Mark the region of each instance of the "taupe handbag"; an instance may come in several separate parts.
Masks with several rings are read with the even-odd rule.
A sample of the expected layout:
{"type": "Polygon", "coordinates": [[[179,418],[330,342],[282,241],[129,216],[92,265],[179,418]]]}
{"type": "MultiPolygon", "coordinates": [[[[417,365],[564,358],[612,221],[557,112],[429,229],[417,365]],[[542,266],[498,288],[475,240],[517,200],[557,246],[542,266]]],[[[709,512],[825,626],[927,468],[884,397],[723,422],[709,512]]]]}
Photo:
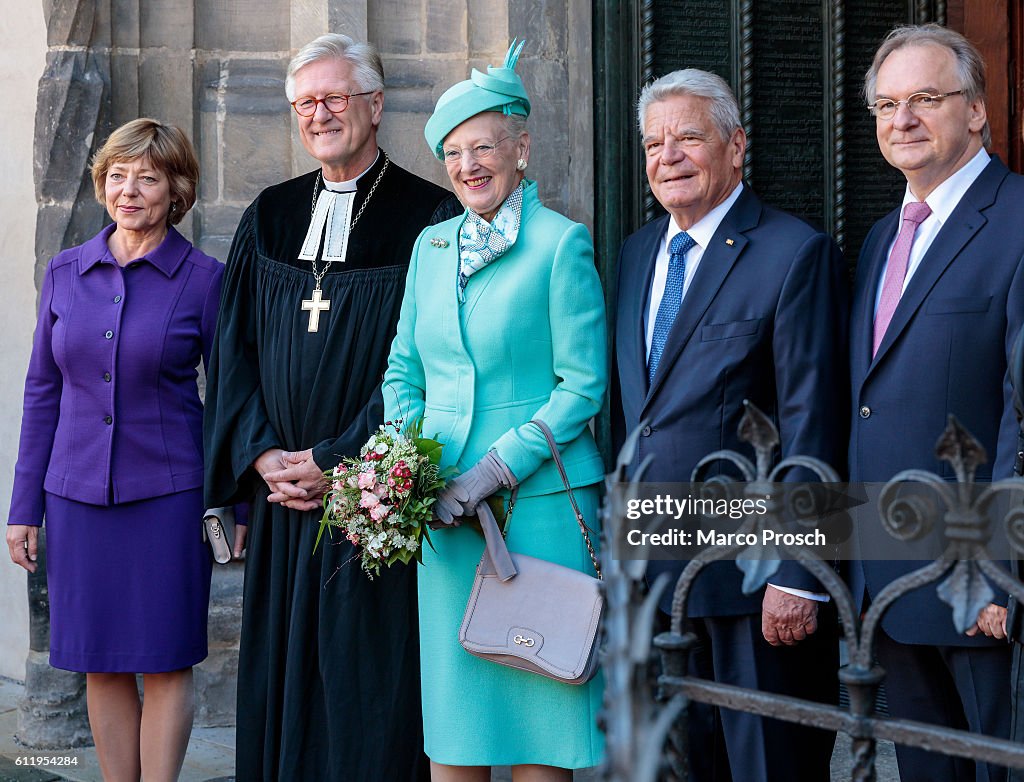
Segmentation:
{"type": "Polygon", "coordinates": [[[545,423],[534,420],[547,440],[593,564],[597,577],[541,559],[509,552],[493,515],[486,502],[479,504],[477,511],[486,541],[486,549],[479,563],[459,634],[460,645],[470,653],[499,664],[535,673],[569,684],[584,684],[597,672],[599,629],[604,603],[600,582],[601,573],[585,522],[577,505],[553,436],[545,423]]]}

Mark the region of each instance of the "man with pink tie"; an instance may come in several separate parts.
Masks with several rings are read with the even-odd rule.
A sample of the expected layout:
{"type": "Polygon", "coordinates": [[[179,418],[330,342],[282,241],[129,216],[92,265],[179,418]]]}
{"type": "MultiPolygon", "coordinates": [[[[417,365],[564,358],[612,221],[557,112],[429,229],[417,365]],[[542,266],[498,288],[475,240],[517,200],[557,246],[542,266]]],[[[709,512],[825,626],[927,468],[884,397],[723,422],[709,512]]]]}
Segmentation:
{"type": "MultiPolygon", "coordinates": [[[[865,78],[865,97],[875,121],[878,144],[885,159],[907,177],[903,204],[873,226],[860,252],[851,319],[851,430],[849,462],[851,481],[886,481],[905,468],[925,469],[952,480],[952,468],[936,459],[935,445],[951,413],[983,444],[989,460],[976,471],[978,480],[1002,479],[1012,474],[1017,431],[1006,367],[1013,341],[1024,322],[1024,231],[1021,227],[1024,181],[986,151],[990,138],[986,114],[984,66],[976,49],[963,36],[935,24],[894,29],[881,45],[865,78]]],[[[1008,737],[1010,650],[1005,639],[1006,595],[997,589],[966,635],[955,631],[950,606],[940,601],[934,584],[901,597],[886,614],[875,646],[883,668],[892,715],[1008,737]]],[[[1005,769],[898,746],[897,755],[902,781],[1005,780],[1005,769]]],[[[886,585],[924,562],[860,561],[850,569],[854,596],[866,606],[886,585]]],[[[862,513],[858,525],[879,524],[877,517],[862,513]]]]}

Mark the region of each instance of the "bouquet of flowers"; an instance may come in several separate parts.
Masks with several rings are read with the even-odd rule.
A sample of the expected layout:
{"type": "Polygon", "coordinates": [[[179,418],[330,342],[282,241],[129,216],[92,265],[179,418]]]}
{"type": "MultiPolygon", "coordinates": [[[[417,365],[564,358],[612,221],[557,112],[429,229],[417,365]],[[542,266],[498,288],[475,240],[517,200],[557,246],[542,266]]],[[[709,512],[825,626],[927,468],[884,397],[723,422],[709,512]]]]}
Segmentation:
{"type": "Polygon", "coordinates": [[[422,561],[422,542],[429,542],[428,528],[437,494],[445,485],[448,470],[442,471],[439,466],[443,445],[436,440],[422,437],[422,419],[418,419],[398,434],[390,428],[402,422],[390,422],[381,426],[362,448],[358,458],[345,458],[336,468],[324,474],[331,486],[324,498],[324,512],[316,542],[318,546],[325,529],[338,528],[359,551],[362,569],[371,579],[379,574],[382,563],[389,566],[397,562],[422,561]]]}

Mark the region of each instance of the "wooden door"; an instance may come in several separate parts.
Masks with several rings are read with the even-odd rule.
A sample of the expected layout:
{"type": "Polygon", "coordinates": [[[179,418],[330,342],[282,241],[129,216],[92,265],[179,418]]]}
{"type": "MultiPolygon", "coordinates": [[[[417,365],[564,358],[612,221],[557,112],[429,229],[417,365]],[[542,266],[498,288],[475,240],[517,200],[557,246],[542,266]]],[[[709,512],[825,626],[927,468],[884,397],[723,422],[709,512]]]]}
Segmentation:
{"type": "Polygon", "coordinates": [[[988,115],[993,138],[993,149],[1014,171],[1021,173],[1024,166],[1024,149],[1022,115],[1022,83],[1024,79],[1024,13],[1022,0],[948,0],[948,26],[961,32],[979,48],[986,63],[988,115]]]}

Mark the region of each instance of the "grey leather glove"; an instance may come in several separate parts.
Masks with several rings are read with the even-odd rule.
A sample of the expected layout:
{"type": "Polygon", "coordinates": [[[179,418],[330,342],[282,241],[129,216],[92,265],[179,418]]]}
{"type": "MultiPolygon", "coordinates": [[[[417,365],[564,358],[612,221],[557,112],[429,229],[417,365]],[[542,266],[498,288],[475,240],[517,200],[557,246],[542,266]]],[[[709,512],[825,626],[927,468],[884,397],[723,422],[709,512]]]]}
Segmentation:
{"type": "Polygon", "coordinates": [[[437,518],[443,525],[458,525],[456,517],[473,515],[478,505],[501,488],[514,489],[519,482],[509,468],[497,455],[495,451],[490,451],[475,465],[454,479],[440,492],[434,505],[434,511],[437,518]]]}

